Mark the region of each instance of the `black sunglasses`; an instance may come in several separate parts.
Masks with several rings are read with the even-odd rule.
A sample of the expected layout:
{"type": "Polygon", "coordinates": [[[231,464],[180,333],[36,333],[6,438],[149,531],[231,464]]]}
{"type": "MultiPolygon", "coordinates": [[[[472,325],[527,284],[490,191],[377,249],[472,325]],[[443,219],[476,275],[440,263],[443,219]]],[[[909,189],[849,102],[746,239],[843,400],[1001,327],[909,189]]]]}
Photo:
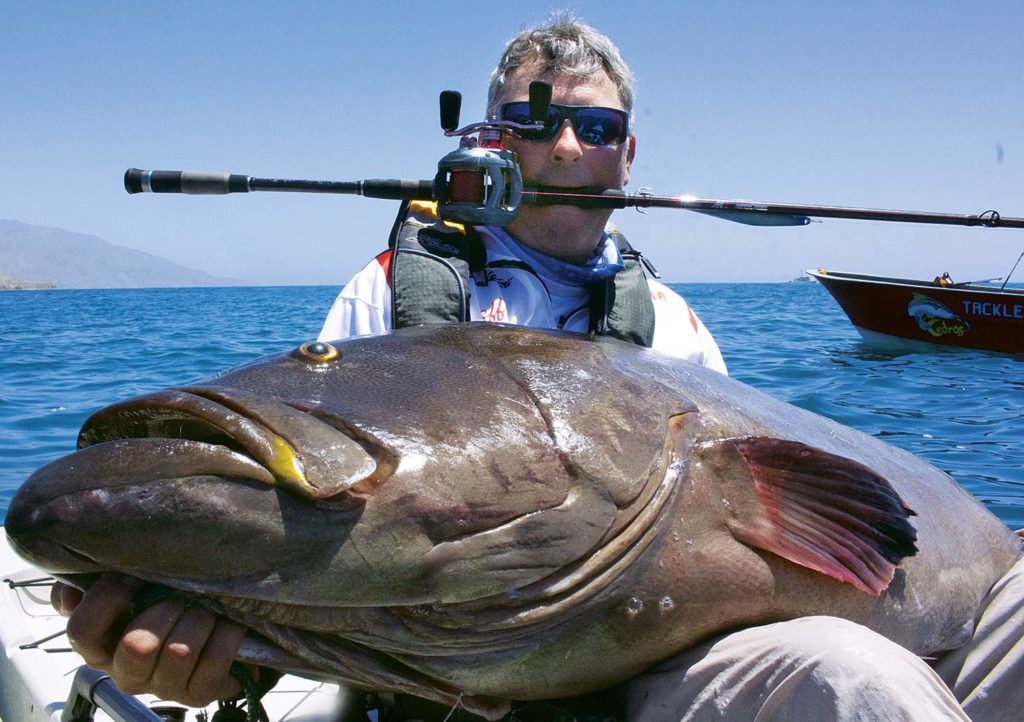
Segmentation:
{"type": "MultiPolygon", "coordinates": [[[[628,138],[629,126],[629,116],[624,110],[598,106],[572,106],[551,104],[543,128],[526,130],[518,129],[514,132],[525,140],[546,141],[556,136],[565,120],[570,120],[577,138],[585,144],[593,146],[602,146],[624,142],[628,138]]],[[[530,124],[530,104],[527,100],[501,104],[500,119],[520,124],[530,124]]]]}

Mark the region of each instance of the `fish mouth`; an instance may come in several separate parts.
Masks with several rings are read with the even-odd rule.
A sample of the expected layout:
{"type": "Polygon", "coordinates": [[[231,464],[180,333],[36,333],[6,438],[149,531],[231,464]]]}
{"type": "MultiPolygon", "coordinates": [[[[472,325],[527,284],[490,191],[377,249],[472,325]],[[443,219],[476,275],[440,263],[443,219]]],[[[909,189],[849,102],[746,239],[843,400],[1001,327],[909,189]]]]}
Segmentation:
{"type": "MultiPolygon", "coordinates": [[[[79,433],[78,451],[38,469],[13,497],[5,523],[9,542],[21,556],[80,587],[88,587],[91,574],[112,570],[151,581],[199,591],[215,562],[208,556],[187,560],[171,552],[158,555],[159,563],[133,538],[165,538],[169,525],[201,547],[215,550],[234,543],[242,550],[277,539],[281,515],[314,508],[349,523],[395,466],[392,453],[375,439],[348,427],[344,421],[320,416],[279,399],[234,388],[213,386],[173,389],[142,396],[104,408],[88,418],[79,433]],[[231,518],[230,529],[213,522],[216,518],[231,518]]],[[[267,574],[266,564],[280,567],[301,554],[278,543],[264,563],[254,554],[224,560],[219,572],[224,579],[259,578],[267,574]]],[[[316,529],[290,528],[286,536],[301,548],[316,529]]]]}
{"type": "Polygon", "coordinates": [[[171,463],[182,467],[175,476],[202,473],[252,480],[285,488],[307,500],[320,501],[334,498],[361,499],[379,484],[388,464],[378,464],[382,452],[370,453],[371,441],[357,438],[353,430],[338,428],[291,404],[232,388],[190,387],[157,392],[110,406],[89,417],[78,434],[79,450],[131,439],[132,445],[153,444],[155,458],[162,445],[176,458],[171,463]]]}

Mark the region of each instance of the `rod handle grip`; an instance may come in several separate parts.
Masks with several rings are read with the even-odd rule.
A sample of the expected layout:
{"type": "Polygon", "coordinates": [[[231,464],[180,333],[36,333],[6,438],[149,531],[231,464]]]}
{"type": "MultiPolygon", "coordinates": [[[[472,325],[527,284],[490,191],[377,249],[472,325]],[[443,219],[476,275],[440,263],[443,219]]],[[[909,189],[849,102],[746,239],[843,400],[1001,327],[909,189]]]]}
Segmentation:
{"type": "Polygon", "coordinates": [[[146,192],[159,193],[178,193],[204,195],[209,194],[224,194],[250,191],[250,177],[245,175],[205,171],[180,171],[146,170],[131,168],[125,172],[124,179],[125,190],[130,194],[146,192]]]}

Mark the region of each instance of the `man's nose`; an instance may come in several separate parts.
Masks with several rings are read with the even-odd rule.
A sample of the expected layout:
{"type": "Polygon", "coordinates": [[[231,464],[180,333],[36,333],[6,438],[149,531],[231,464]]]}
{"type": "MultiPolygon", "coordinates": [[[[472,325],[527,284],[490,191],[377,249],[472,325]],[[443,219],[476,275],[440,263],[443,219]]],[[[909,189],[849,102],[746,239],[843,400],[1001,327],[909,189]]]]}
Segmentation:
{"type": "Polygon", "coordinates": [[[556,134],[554,144],[552,150],[552,157],[556,160],[566,162],[571,162],[577,160],[582,157],[583,151],[582,145],[576,135],[571,122],[567,119],[565,119],[556,134]]]}

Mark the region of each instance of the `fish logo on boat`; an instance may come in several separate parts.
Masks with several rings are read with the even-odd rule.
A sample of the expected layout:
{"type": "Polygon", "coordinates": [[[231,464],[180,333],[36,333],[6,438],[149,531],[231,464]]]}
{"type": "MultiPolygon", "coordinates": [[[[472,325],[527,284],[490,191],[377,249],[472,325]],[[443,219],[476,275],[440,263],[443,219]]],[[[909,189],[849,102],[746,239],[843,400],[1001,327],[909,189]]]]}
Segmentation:
{"type": "Polygon", "coordinates": [[[915,319],[921,329],[934,337],[940,337],[948,335],[963,337],[970,329],[970,324],[961,318],[942,302],[915,291],[907,307],[908,315],[915,319]]]}

